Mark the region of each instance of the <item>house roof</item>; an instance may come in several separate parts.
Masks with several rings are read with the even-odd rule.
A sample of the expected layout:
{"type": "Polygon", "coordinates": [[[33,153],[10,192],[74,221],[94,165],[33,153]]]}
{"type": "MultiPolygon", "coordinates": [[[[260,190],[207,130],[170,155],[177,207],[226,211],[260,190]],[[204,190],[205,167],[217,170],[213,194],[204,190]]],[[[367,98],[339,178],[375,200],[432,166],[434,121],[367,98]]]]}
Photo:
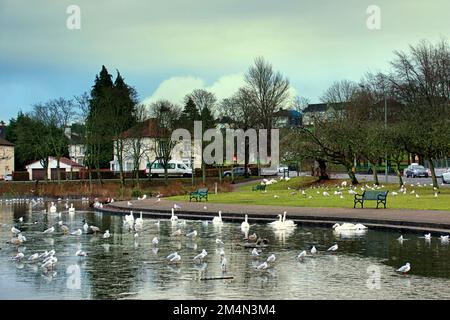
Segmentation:
{"type": "MultiPolygon", "coordinates": [[[[65,157],[61,157],[63,158],[60,158],[60,162],[65,164],[69,166],[76,167],[83,167],[83,166],[74,161],[72,161],[72,160],[65,157]]],[[[56,158],[52,157],[48,157],[51,159],[54,159],[56,162],[56,158]]]]}
{"type": "Polygon", "coordinates": [[[14,144],[1,137],[0,138],[0,145],[3,146],[14,146],[14,144]]]}
{"type": "Polygon", "coordinates": [[[349,104],[345,102],[341,102],[343,103],[325,103],[309,104],[303,111],[303,113],[326,112],[329,108],[336,110],[342,110],[349,104]]]}
{"type": "Polygon", "coordinates": [[[275,115],[273,116],[278,117],[299,117],[301,113],[295,110],[285,109],[281,109],[273,114],[275,115]]]}
{"type": "MultiPolygon", "coordinates": [[[[59,162],[69,166],[74,167],[78,167],[82,168],[83,166],[73,161],[72,160],[65,157],[61,157],[59,162]]],[[[27,167],[35,163],[41,162],[39,161],[41,160],[36,160],[29,163],[28,163],[26,167],[27,167]]],[[[53,160],[55,161],[58,160],[54,157],[51,157],[50,155],[49,160],[53,160]]]]}

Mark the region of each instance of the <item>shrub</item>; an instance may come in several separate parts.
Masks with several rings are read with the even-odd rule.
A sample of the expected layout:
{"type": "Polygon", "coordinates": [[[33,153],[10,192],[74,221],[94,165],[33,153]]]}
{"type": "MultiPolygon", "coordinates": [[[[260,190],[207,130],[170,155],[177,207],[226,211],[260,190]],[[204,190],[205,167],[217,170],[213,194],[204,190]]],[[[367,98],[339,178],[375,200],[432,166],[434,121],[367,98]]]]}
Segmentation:
{"type": "Polygon", "coordinates": [[[142,193],[141,190],[137,189],[133,189],[131,193],[131,197],[135,198],[140,197],[141,197],[142,193]]]}

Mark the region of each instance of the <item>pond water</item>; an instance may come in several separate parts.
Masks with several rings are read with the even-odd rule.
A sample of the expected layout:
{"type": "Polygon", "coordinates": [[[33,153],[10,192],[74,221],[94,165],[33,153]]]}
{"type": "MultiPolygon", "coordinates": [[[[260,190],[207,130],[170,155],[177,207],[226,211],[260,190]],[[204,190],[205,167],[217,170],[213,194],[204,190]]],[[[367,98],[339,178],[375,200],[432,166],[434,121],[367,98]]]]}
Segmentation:
{"type": "MultiPolygon", "coordinates": [[[[278,233],[265,223],[251,225],[250,234],[255,233],[269,240],[269,246],[263,250],[259,258],[252,257],[250,248],[242,247],[243,235],[239,223],[224,223],[220,226],[187,219],[185,225],[179,224],[174,225],[168,220],[161,220],[159,226],[155,224],[158,220],[144,217],[143,227],[137,238],[123,224],[123,217],[91,211],[80,202],[74,202],[77,211],[73,215],[63,211],[61,218],[71,231],[82,228],[84,219],[91,225],[97,226],[103,231],[109,229],[111,233],[110,239],[103,239],[102,235],[84,234],[80,236],[64,235],[58,223],[60,219],[57,214],[44,213],[39,205],[34,207],[28,204],[0,204],[0,299],[366,299],[450,299],[450,247],[434,235],[431,241],[426,241],[421,234],[411,233],[403,235],[407,240],[402,243],[396,241],[400,233],[374,230],[369,230],[364,234],[350,237],[334,233],[331,228],[307,227],[299,225],[294,229],[278,233]],[[55,268],[46,272],[41,266],[41,262],[32,263],[27,260],[30,255],[52,250],[56,252],[57,262],[55,268]],[[12,236],[11,229],[13,225],[21,230],[28,240],[19,246],[8,243],[12,236]],[[275,254],[276,260],[266,271],[255,268],[271,254],[275,254]],[[179,264],[168,264],[166,257],[175,250],[182,257],[179,264]],[[407,276],[396,273],[395,270],[409,261],[413,267],[407,276]],[[227,267],[225,273],[221,270],[219,249],[226,251],[227,267]],[[203,263],[194,263],[193,258],[204,249],[209,253],[203,263]],[[301,250],[307,250],[308,255],[302,262],[295,259],[301,250]],[[25,257],[21,262],[10,259],[19,252],[23,252],[25,257]],[[187,238],[184,234],[197,229],[198,235],[195,239],[187,238]],[[332,254],[325,250],[337,242],[340,248],[332,254]],[[87,251],[88,257],[76,257],[75,252],[80,249],[87,251]],[[55,232],[49,235],[43,234],[44,229],[55,226],[55,232]],[[183,236],[176,237],[170,235],[179,228],[183,231],[183,236]],[[234,279],[204,280],[199,279],[232,276],[234,279]],[[319,252],[312,257],[309,251],[313,244],[319,252]],[[160,240],[157,246],[152,245],[152,239],[156,236],[160,240]],[[216,244],[216,238],[223,239],[224,246],[216,244]]],[[[65,210],[61,202],[58,209],[65,210]]]]}

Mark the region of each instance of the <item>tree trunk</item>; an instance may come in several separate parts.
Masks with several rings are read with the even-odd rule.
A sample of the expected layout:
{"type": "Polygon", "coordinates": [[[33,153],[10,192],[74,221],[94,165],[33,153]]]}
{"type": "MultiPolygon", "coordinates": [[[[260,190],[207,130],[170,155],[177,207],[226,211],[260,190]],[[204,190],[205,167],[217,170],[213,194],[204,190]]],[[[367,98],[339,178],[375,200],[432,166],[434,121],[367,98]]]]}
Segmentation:
{"type": "Polygon", "coordinates": [[[402,176],[400,169],[400,163],[401,162],[397,161],[395,163],[395,169],[394,169],[396,174],[399,179],[399,186],[401,187],[403,185],[403,181],[402,176]]]}
{"type": "Polygon", "coordinates": [[[60,159],[58,156],[57,161],[57,182],[59,186],[61,183],[60,167],[60,159]]]}
{"type": "Polygon", "coordinates": [[[372,169],[373,176],[374,182],[374,184],[378,186],[379,185],[379,181],[378,177],[377,168],[376,164],[372,163],[373,162],[369,162],[372,169]]]}
{"type": "Polygon", "coordinates": [[[92,194],[92,172],[90,167],[88,167],[89,173],[88,172],[89,180],[89,193],[92,194]]]}
{"type": "Polygon", "coordinates": [[[167,185],[168,181],[168,164],[164,166],[164,170],[165,182],[167,185]]]}
{"type": "Polygon", "coordinates": [[[203,185],[206,185],[206,166],[204,162],[203,161],[203,157],[202,159],[202,179],[203,185]]]}
{"type": "Polygon", "coordinates": [[[353,172],[353,168],[354,168],[352,163],[350,163],[346,165],[347,172],[351,181],[352,185],[357,185],[359,183],[357,179],[354,170],[353,172]]]}
{"type": "Polygon", "coordinates": [[[431,157],[427,157],[426,160],[428,160],[430,164],[430,169],[432,178],[433,186],[434,188],[439,189],[439,184],[438,186],[437,178],[435,172],[434,164],[431,157]]]}
{"type": "Polygon", "coordinates": [[[320,171],[319,177],[319,181],[324,180],[329,180],[329,176],[327,172],[326,162],[322,159],[316,159],[319,165],[319,173],[320,171]]]}

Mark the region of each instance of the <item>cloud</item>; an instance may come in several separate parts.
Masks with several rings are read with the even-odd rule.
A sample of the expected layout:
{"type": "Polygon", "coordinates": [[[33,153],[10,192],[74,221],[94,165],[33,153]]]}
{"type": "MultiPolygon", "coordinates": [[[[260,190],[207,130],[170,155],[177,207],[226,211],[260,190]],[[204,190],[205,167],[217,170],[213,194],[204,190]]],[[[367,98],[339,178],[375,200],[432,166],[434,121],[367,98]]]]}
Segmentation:
{"type": "Polygon", "coordinates": [[[144,99],[143,103],[147,105],[161,99],[168,100],[174,103],[181,104],[186,94],[190,93],[195,89],[204,89],[215,94],[218,100],[228,97],[235,93],[238,89],[240,87],[244,85],[244,80],[242,72],[235,74],[223,75],[210,85],[203,79],[199,77],[189,76],[176,76],[163,81],[153,93],[152,95],[144,99]]]}

